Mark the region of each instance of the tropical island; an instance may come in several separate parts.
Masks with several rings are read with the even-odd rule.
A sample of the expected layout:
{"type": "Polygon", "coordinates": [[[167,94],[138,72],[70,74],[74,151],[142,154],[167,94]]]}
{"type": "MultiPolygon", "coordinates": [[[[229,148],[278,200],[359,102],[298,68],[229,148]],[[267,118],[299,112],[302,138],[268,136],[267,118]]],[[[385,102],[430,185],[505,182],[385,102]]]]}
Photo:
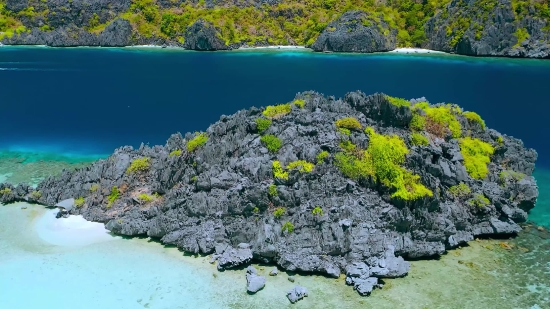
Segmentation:
{"type": "MultiPolygon", "coordinates": [[[[383,279],[406,276],[409,271],[409,260],[436,257],[477,237],[498,236],[507,237],[518,233],[537,200],[538,188],[532,175],[537,157],[536,150],[525,148],[522,141],[488,128],[478,114],[448,103],[431,104],[424,98],[407,100],[382,94],[367,95],[353,91],[340,100],[311,91],[297,94],[289,103],[242,110],[230,116],[224,115],[204,132],[173,134],[163,146],[120,147],[108,158],[45,180],[35,188],[27,185],[0,184],[0,204],[24,201],[65,208],[58,216],[81,214],[87,220],[103,223],[114,235],[147,236],[194,254],[211,255],[219,270],[246,266],[253,261],[275,265],[284,270],[320,274],[335,278],[346,276],[345,281],[362,295],[368,295],[376,288],[383,288],[383,279]]],[[[249,293],[259,292],[267,281],[249,267],[247,275],[249,293]]],[[[288,297],[293,302],[307,295],[307,290],[297,286],[288,297]]]]}
{"type": "Polygon", "coordinates": [[[0,43],[12,45],[83,46],[114,46],[153,45],[178,46],[193,50],[225,50],[248,46],[266,46],[289,45],[311,47],[314,51],[353,52],[380,52],[393,50],[399,47],[414,47],[465,55],[550,58],[550,8],[547,0],[445,0],[421,1],[403,0],[381,1],[329,0],[300,1],[292,0],[243,1],[229,0],[212,1],[154,0],[123,0],[119,1],[95,0],[0,0],[0,43]]]}

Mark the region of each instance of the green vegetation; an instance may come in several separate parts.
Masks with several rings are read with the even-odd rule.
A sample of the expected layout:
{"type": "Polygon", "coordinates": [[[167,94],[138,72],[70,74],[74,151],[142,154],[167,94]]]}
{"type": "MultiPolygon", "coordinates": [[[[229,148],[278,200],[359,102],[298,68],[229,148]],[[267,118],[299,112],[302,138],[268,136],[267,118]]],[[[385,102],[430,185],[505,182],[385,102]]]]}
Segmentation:
{"type": "Polygon", "coordinates": [[[349,129],[343,128],[337,128],[337,131],[342,134],[348,136],[352,135],[351,134],[351,131],[349,129]]]}
{"type": "Polygon", "coordinates": [[[274,161],[273,164],[272,164],[274,177],[279,179],[288,180],[289,174],[288,176],[288,172],[284,171],[279,161],[274,161]]]}
{"type": "Polygon", "coordinates": [[[308,173],[312,171],[315,165],[306,161],[302,160],[298,160],[289,163],[286,168],[289,170],[296,169],[297,169],[302,173],[308,173]]]}
{"type": "Polygon", "coordinates": [[[521,180],[525,178],[526,176],[525,174],[511,170],[503,170],[499,175],[499,180],[501,184],[504,184],[511,181],[515,181],[516,182],[521,180]]]}
{"type": "Polygon", "coordinates": [[[423,146],[427,146],[429,143],[429,141],[427,137],[422,134],[418,133],[413,133],[411,136],[411,141],[413,145],[423,146]]]}
{"type": "Polygon", "coordinates": [[[198,179],[199,178],[195,175],[191,177],[191,182],[196,183],[198,179]]]}
{"type": "Polygon", "coordinates": [[[150,167],[151,161],[150,163],[150,158],[146,157],[135,159],[134,159],[130,165],[127,170],[127,173],[131,173],[142,172],[147,171],[150,167]]]}
{"type": "Polygon", "coordinates": [[[261,133],[269,128],[269,127],[272,123],[272,121],[268,119],[261,118],[257,118],[256,121],[258,131],[261,133]]]}
{"type": "Polygon", "coordinates": [[[458,199],[463,199],[467,197],[471,194],[471,190],[469,186],[468,185],[464,183],[460,183],[460,184],[453,186],[449,188],[449,193],[458,199]]]}
{"type": "Polygon", "coordinates": [[[518,28],[514,34],[515,35],[517,39],[517,43],[513,46],[515,47],[519,47],[521,43],[530,37],[530,36],[526,28],[518,28]]]}
{"type": "Polygon", "coordinates": [[[432,107],[426,101],[421,103],[418,103],[413,106],[414,113],[410,125],[411,130],[416,131],[420,131],[424,130],[439,137],[445,137],[448,131],[450,131],[453,138],[457,138],[461,136],[461,126],[456,117],[456,115],[462,112],[458,107],[448,104],[442,106],[432,107]],[[426,115],[425,116],[419,115],[419,110],[423,110],[426,115]]]}
{"type": "Polygon", "coordinates": [[[391,104],[399,107],[404,106],[410,107],[411,105],[410,101],[407,100],[402,98],[392,97],[390,96],[386,96],[387,99],[391,104]]]}
{"type": "Polygon", "coordinates": [[[274,197],[278,196],[277,188],[275,184],[271,184],[268,188],[268,192],[269,196],[274,197]]]}
{"type": "Polygon", "coordinates": [[[360,123],[356,118],[352,117],[347,117],[340,119],[335,122],[336,127],[340,129],[356,130],[360,130],[362,129],[362,125],[360,123]]]}
{"type": "Polygon", "coordinates": [[[386,186],[395,189],[391,197],[407,200],[414,200],[426,196],[433,196],[432,192],[420,183],[420,177],[407,170],[400,165],[404,163],[405,156],[408,152],[404,142],[401,138],[395,135],[387,136],[375,133],[371,127],[365,130],[370,136],[370,142],[367,150],[361,150],[356,148],[353,144],[349,143],[343,147],[344,152],[336,153],[335,160],[335,165],[348,177],[357,180],[363,178],[372,177],[386,186]]]}
{"type": "Polygon", "coordinates": [[[100,188],[101,187],[97,184],[93,184],[92,186],[91,184],[90,191],[93,193],[99,190],[100,188]]]}
{"type": "Polygon", "coordinates": [[[285,214],[286,210],[284,207],[280,207],[276,208],[273,212],[273,215],[277,218],[279,218],[283,216],[285,214]]]}
{"type": "Polygon", "coordinates": [[[176,150],[175,150],[171,152],[170,152],[169,156],[172,157],[177,156],[181,156],[182,152],[182,150],[178,149],[176,150]]]}
{"type": "Polygon", "coordinates": [[[425,129],[426,121],[425,117],[422,116],[415,112],[414,114],[413,112],[413,116],[409,125],[409,128],[413,131],[422,131],[425,129]]]}
{"type": "Polygon", "coordinates": [[[282,141],[274,135],[269,135],[269,134],[261,137],[261,142],[265,145],[268,150],[274,153],[278,151],[282,146],[282,141]]]}
{"type": "Polygon", "coordinates": [[[260,211],[258,207],[254,207],[252,211],[254,212],[252,213],[259,213],[259,211],[260,211]]]}
{"type": "Polygon", "coordinates": [[[117,186],[113,186],[111,190],[111,192],[109,196],[108,197],[108,201],[107,208],[110,208],[117,199],[119,198],[120,192],[117,186]]]}
{"type": "Polygon", "coordinates": [[[80,198],[75,199],[74,203],[76,207],[80,208],[81,207],[84,205],[85,201],[86,200],[82,197],[78,197],[80,198]]]}
{"type": "Polygon", "coordinates": [[[312,211],[312,214],[315,215],[321,216],[323,215],[323,211],[321,207],[320,206],[316,206],[312,211]]]}
{"type": "Polygon", "coordinates": [[[6,195],[11,193],[12,192],[10,188],[3,188],[5,189],[0,190],[0,195],[6,195]]]}
{"type": "Polygon", "coordinates": [[[502,136],[498,136],[496,140],[499,145],[501,145],[505,142],[504,141],[502,136]]]}
{"type": "Polygon", "coordinates": [[[137,199],[142,203],[148,203],[153,201],[154,199],[154,197],[150,195],[145,193],[142,193],[138,195],[137,199]]]}
{"type": "Polygon", "coordinates": [[[488,173],[488,169],[487,165],[490,161],[490,157],[494,152],[494,148],[490,144],[474,138],[467,137],[460,140],[459,143],[462,154],[464,158],[464,164],[467,171],[471,177],[477,179],[481,179],[485,178],[488,173]]]}
{"type": "Polygon", "coordinates": [[[292,233],[294,230],[294,225],[290,222],[285,222],[282,227],[282,230],[283,232],[286,231],[289,233],[292,233]]]}
{"type": "Polygon", "coordinates": [[[486,127],[484,120],[480,117],[480,115],[474,112],[464,112],[463,114],[469,121],[477,123],[483,128],[481,129],[485,129],[486,127]]]}
{"type": "Polygon", "coordinates": [[[473,199],[470,200],[469,203],[474,206],[480,207],[484,207],[490,205],[490,201],[482,194],[476,194],[473,199]]]}
{"type": "Polygon", "coordinates": [[[198,148],[199,147],[205,144],[208,140],[208,135],[205,133],[196,133],[197,135],[186,144],[188,152],[192,152],[198,148]]]}
{"type": "Polygon", "coordinates": [[[293,104],[297,106],[302,109],[304,108],[305,104],[305,100],[301,99],[297,99],[293,101],[293,104]]]}
{"type": "Polygon", "coordinates": [[[268,106],[267,106],[265,110],[262,113],[265,117],[273,119],[278,119],[291,112],[291,105],[289,104],[280,104],[282,105],[268,106]]]}
{"type": "Polygon", "coordinates": [[[321,151],[316,157],[317,164],[321,164],[322,163],[330,156],[330,153],[327,151],[321,151]]]}
{"type": "Polygon", "coordinates": [[[40,199],[42,195],[41,191],[34,191],[31,193],[31,197],[35,200],[39,200],[40,199]]]}

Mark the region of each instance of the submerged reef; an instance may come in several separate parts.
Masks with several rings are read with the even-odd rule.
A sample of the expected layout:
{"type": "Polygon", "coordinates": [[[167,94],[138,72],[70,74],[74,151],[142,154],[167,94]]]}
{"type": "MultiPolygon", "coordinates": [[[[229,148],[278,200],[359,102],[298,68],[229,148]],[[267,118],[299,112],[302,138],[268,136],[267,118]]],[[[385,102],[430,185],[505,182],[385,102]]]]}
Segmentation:
{"type": "Polygon", "coordinates": [[[297,94],[294,100],[285,104],[242,110],[230,116],[224,115],[204,132],[173,134],[164,146],[121,147],[105,160],[44,180],[34,189],[26,185],[0,184],[0,202],[29,201],[51,206],[68,199],[74,199],[68,213],[82,215],[85,219],[104,223],[112,233],[130,236],[148,236],[178,247],[189,253],[211,255],[219,270],[243,266],[255,261],[274,264],[287,271],[315,273],[337,278],[345,274],[347,284],[351,285],[362,295],[367,295],[381,284],[380,279],[406,276],[410,266],[408,260],[438,256],[479,236],[517,234],[536,202],[539,190],[532,175],[537,157],[536,150],[524,148],[522,141],[487,128],[481,116],[452,104],[431,104],[424,99],[405,100],[378,93],[373,95],[353,91],[340,100],[311,91],[297,94]]]}

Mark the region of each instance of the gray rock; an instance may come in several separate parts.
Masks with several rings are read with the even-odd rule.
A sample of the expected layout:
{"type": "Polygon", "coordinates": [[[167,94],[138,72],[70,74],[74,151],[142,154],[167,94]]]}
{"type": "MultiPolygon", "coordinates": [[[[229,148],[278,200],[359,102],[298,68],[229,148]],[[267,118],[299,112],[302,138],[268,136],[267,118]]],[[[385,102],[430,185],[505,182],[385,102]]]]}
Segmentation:
{"type": "Polygon", "coordinates": [[[373,290],[378,284],[378,278],[374,277],[370,277],[366,279],[355,278],[353,282],[354,282],[354,289],[362,296],[366,296],[370,295],[373,290]]]}
{"type": "Polygon", "coordinates": [[[270,272],[269,275],[272,276],[277,276],[278,274],[278,270],[275,266],[270,272]]]}
{"type": "Polygon", "coordinates": [[[255,293],[264,288],[265,287],[266,279],[264,276],[258,276],[256,270],[253,266],[249,266],[247,269],[246,280],[247,278],[247,291],[250,293],[255,293]]]}
{"type": "Polygon", "coordinates": [[[294,276],[290,276],[286,279],[288,279],[288,281],[293,282],[295,282],[295,277],[294,276]]]}
{"type": "Polygon", "coordinates": [[[335,21],[330,23],[316,40],[311,47],[315,51],[355,52],[368,53],[393,50],[396,46],[396,31],[392,29],[382,20],[376,20],[368,13],[361,11],[348,11],[335,21]]]}
{"type": "Polygon", "coordinates": [[[296,286],[287,292],[287,297],[292,304],[293,302],[293,304],[302,299],[308,296],[308,290],[304,287],[300,286],[296,286]]]}
{"type": "Polygon", "coordinates": [[[60,201],[59,203],[55,204],[56,207],[61,207],[68,211],[72,210],[75,205],[75,200],[74,198],[71,198],[60,201]]]}
{"type": "Polygon", "coordinates": [[[194,50],[206,51],[219,50],[225,50],[230,48],[226,44],[219,36],[219,31],[210,23],[201,19],[197,21],[186,30],[184,34],[184,48],[194,50]]]}
{"type": "Polygon", "coordinates": [[[248,244],[239,244],[238,248],[230,248],[224,251],[222,255],[218,257],[217,262],[218,262],[217,266],[219,270],[227,269],[236,267],[248,263],[252,260],[253,256],[252,251],[248,244]]]}

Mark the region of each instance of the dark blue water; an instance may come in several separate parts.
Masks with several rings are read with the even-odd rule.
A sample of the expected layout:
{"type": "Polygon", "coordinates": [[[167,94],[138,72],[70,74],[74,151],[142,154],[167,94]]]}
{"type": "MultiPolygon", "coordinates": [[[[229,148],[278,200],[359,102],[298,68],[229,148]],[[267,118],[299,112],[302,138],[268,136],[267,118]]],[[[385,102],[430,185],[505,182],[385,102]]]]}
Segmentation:
{"type": "Polygon", "coordinates": [[[306,52],[228,52],[206,53],[175,51],[155,51],[81,48],[75,49],[23,48],[1,47],[0,55],[0,148],[25,149],[84,154],[109,153],[118,146],[127,144],[138,146],[141,142],[162,145],[171,133],[204,130],[223,114],[231,114],[240,109],[290,101],[298,91],[314,90],[339,97],[350,91],[360,90],[366,93],[382,92],[406,98],[425,97],[432,102],[452,102],[479,113],[490,127],[519,138],[539,152],[539,164],[550,167],[550,131],[548,90],[550,78],[550,61],[495,59],[480,59],[444,56],[378,55],[331,55],[306,52]]]}

